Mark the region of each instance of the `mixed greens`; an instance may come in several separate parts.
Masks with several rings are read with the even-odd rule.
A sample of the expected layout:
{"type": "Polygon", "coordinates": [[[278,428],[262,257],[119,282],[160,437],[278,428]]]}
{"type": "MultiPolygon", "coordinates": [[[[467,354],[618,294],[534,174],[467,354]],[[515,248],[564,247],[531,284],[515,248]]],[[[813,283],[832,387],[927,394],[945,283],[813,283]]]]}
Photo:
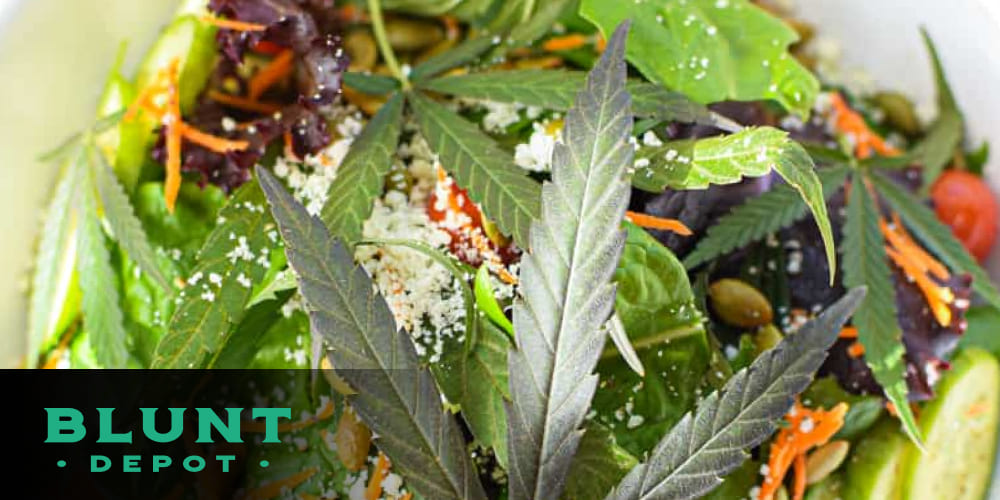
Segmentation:
{"type": "Polygon", "coordinates": [[[547,1],[457,0],[369,0],[364,4],[326,0],[212,0],[186,2],[130,79],[114,65],[94,125],[45,156],[63,166],[41,237],[32,289],[26,366],[88,368],[302,368],[322,372],[298,372],[274,402],[303,412],[282,467],[249,473],[252,498],[438,499],[885,498],[980,498],[989,484],[1000,404],[997,327],[1000,295],[980,265],[996,237],[997,205],[978,175],[989,149],[965,152],[962,116],[930,39],[926,38],[938,85],[938,118],[924,128],[902,95],[857,93],[812,75],[804,25],[748,0],[547,1]]]}

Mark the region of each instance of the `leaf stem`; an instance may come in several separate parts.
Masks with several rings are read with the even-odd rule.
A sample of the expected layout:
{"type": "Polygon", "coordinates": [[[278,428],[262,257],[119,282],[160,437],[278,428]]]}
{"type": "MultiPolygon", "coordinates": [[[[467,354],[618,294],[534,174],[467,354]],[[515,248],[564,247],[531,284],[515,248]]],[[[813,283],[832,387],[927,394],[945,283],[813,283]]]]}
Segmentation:
{"type": "Polygon", "coordinates": [[[403,72],[392,48],[388,41],[388,37],[386,32],[385,27],[380,0],[367,0],[368,10],[371,17],[374,34],[380,51],[390,71],[401,83],[403,90],[411,89],[411,85],[407,77],[403,72]]]}

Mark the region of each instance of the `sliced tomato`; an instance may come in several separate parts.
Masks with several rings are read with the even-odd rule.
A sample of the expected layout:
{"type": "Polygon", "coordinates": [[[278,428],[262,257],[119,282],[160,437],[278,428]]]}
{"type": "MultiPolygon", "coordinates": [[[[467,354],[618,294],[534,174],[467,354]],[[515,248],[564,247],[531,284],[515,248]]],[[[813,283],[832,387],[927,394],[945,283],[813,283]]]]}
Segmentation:
{"type": "Polygon", "coordinates": [[[971,254],[981,261],[988,256],[998,234],[998,214],[1000,210],[996,199],[986,183],[976,175],[961,170],[948,170],[942,174],[932,187],[931,195],[939,219],[952,228],[954,234],[971,254]]]}

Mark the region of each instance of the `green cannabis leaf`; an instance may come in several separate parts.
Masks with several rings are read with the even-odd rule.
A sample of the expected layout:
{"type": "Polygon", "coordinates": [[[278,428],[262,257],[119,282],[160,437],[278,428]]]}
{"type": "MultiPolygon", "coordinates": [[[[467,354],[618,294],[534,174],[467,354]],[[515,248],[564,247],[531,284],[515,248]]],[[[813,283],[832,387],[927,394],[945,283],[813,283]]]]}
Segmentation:
{"type": "Polygon", "coordinates": [[[128,336],[124,328],[115,275],[110,264],[110,257],[93,194],[96,190],[95,171],[81,171],[83,190],[77,196],[79,223],[77,249],[84,325],[88,332],[98,363],[107,368],[125,368],[128,360],[127,340],[128,336]]]}
{"type": "Polygon", "coordinates": [[[300,290],[308,303],[313,332],[323,336],[332,346],[330,358],[337,371],[358,393],[349,397],[350,404],[378,437],[377,444],[393,461],[394,467],[406,476],[411,487],[427,499],[486,499],[464,445],[461,433],[453,417],[442,408],[441,398],[429,369],[420,366],[415,347],[406,332],[397,330],[391,311],[364,270],[357,266],[343,244],[333,237],[319,219],[309,216],[302,205],[293,199],[272,174],[259,167],[256,172],[285,242],[288,261],[299,277],[300,290]]]}
{"type": "Polygon", "coordinates": [[[374,200],[382,193],[385,177],[392,167],[399,138],[402,119],[403,94],[395,94],[383,105],[352,144],[338,171],[336,176],[328,191],[327,201],[323,208],[321,217],[332,233],[350,246],[362,238],[363,225],[371,213],[374,200]]]}
{"type": "Polygon", "coordinates": [[[101,200],[105,218],[110,226],[115,239],[142,271],[150,275],[163,290],[170,290],[171,286],[156,262],[156,255],[139,220],[136,215],[126,193],[113,172],[105,161],[103,156],[92,151],[91,155],[96,185],[101,200]]]}
{"type": "Polygon", "coordinates": [[[853,317],[853,325],[858,329],[858,338],[865,350],[864,358],[878,383],[884,388],[886,396],[898,409],[905,430],[915,442],[920,443],[920,434],[908,403],[905,376],[904,346],[901,341],[902,332],[897,320],[896,296],[888,260],[879,226],[879,210],[866,187],[865,177],[855,174],[853,181],[854,188],[848,203],[842,250],[844,259],[844,286],[849,287],[867,286],[869,292],[853,317]]]}
{"type": "Polygon", "coordinates": [[[199,252],[198,262],[181,295],[181,301],[170,320],[167,332],[157,346],[152,364],[152,368],[202,368],[210,365],[228,341],[232,329],[242,318],[252,294],[252,284],[260,282],[270,264],[270,253],[274,243],[268,235],[273,227],[273,221],[265,209],[264,195],[257,183],[250,182],[239,188],[219,214],[221,221],[210,234],[199,252]]]}
{"type": "Polygon", "coordinates": [[[811,211],[822,236],[830,270],[831,284],[836,274],[836,252],[832,229],[827,212],[823,187],[815,171],[815,166],[810,156],[802,146],[787,137],[787,132],[769,127],[745,129],[734,134],[703,139],[675,141],[652,147],[640,148],[638,156],[648,164],[638,170],[633,182],[638,188],[658,193],[667,187],[678,189],[705,189],[711,184],[732,184],[746,177],[760,177],[773,170],[798,192],[811,211]]]}
{"type": "Polygon", "coordinates": [[[370,95],[386,95],[400,88],[400,83],[397,79],[387,76],[369,73],[351,72],[344,72],[343,77],[344,85],[360,92],[370,95]]]}
{"type": "Polygon", "coordinates": [[[947,79],[937,51],[925,28],[921,32],[933,66],[937,90],[938,116],[923,138],[906,157],[922,165],[924,192],[928,192],[930,188],[953,157],[956,148],[960,146],[964,127],[964,121],[947,79]]]}
{"type": "Polygon", "coordinates": [[[540,185],[529,177],[514,164],[512,156],[501,148],[476,126],[428,97],[411,93],[410,101],[420,128],[432,150],[439,156],[442,166],[453,175],[460,186],[467,190],[472,200],[482,205],[487,216],[495,220],[504,232],[511,235],[522,248],[528,248],[528,231],[532,220],[536,219],[540,211],[540,185]]]}
{"type": "Polygon", "coordinates": [[[67,156],[55,189],[55,193],[46,211],[32,281],[28,325],[28,359],[31,364],[43,349],[52,343],[57,335],[67,296],[73,292],[76,258],[77,229],[79,222],[78,205],[79,189],[87,153],[81,148],[74,148],[72,156],[67,156]]]}
{"type": "Polygon", "coordinates": [[[509,356],[511,402],[507,405],[510,466],[508,470],[511,499],[557,498],[562,493],[573,457],[581,438],[580,428],[598,383],[593,372],[607,337],[601,326],[612,312],[615,289],[611,281],[625,238],[620,229],[630,194],[627,167],[632,161],[630,99],[625,89],[624,44],[628,23],[619,26],[565,120],[564,143],[557,144],[553,156],[552,182],[543,186],[542,216],[531,225],[531,251],[522,259],[521,286],[522,298],[515,302],[514,317],[517,347],[509,356]]]}
{"type": "Polygon", "coordinates": [[[798,40],[798,35],[790,26],[747,0],[628,1],[582,0],[580,13],[606,33],[623,20],[634,19],[635,26],[630,35],[627,54],[630,62],[651,81],[686,94],[698,102],[708,103],[726,100],[746,101],[772,99],[801,116],[807,117],[820,88],[817,79],[788,53],[788,46],[798,40]]]}
{"type": "Polygon", "coordinates": [[[426,78],[434,76],[454,68],[473,61],[498,43],[493,37],[481,36],[464,41],[454,48],[432,57],[414,67],[410,75],[411,79],[418,83],[426,78]]]}
{"type": "Polygon", "coordinates": [[[759,444],[773,432],[779,419],[792,407],[793,397],[805,389],[826,357],[826,351],[836,339],[844,323],[865,296],[864,289],[853,289],[816,319],[808,323],[797,332],[788,336],[775,348],[765,352],[755,360],[751,367],[735,374],[720,391],[714,392],[702,401],[695,412],[687,414],[660,442],[644,462],[632,470],[606,498],[612,500],[690,499],[701,496],[720,484],[721,477],[739,466],[748,457],[746,450],[759,444]]]}
{"type": "MultiPolygon", "coordinates": [[[[684,262],[685,267],[690,270],[753,242],[759,241],[799,220],[806,215],[808,208],[794,188],[786,184],[777,187],[749,200],[718,219],[715,225],[711,226],[692,252],[685,257],[684,262]]],[[[836,166],[817,170],[825,197],[829,198],[842,186],[850,170],[847,166],[836,166]]]]}
{"type": "Polygon", "coordinates": [[[901,217],[903,221],[926,246],[952,269],[973,276],[972,288],[979,296],[995,307],[1000,307],[1000,293],[993,284],[988,272],[982,268],[955,237],[951,229],[940,221],[934,212],[902,189],[891,180],[880,174],[870,176],[878,191],[901,217]]]}
{"type": "MultiPolygon", "coordinates": [[[[445,76],[419,84],[420,89],[454,95],[500,102],[513,103],[561,111],[567,110],[572,106],[575,95],[585,85],[586,73],[581,71],[528,69],[524,70],[494,71],[445,76]]],[[[641,81],[629,81],[627,88],[633,100],[633,113],[637,116],[654,118],[661,121],[675,121],[713,126],[729,131],[737,131],[740,126],[710,111],[707,107],[691,100],[683,94],[668,90],[659,85],[641,81]]]]}
{"type": "Polygon", "coordinates": [[[562,500],[589,500],[605,494],[627,474],[639,461],[616,443],[613,434],[604,426],[594,423],[588,423],[584,430],[584,434],[570,469],[565,492],[562,496],[562,500]]]}

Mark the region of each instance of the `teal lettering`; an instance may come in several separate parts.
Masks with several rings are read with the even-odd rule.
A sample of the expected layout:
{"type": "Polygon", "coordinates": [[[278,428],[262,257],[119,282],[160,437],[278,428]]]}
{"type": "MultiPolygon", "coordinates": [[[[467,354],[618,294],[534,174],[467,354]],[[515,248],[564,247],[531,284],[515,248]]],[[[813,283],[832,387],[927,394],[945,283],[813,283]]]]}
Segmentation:
{"type": "Polygon", "coordinates": [[[228,415],[228,424],[223,422],[219,416],[211,408],[196,408],[198,415],[198,434],[197,443],[213,443],[211,431],[213,427],[221,434],[223,439],[230,443],[243,443],[242,439],[240,435],[240,415],[243,408],[227,408],[226,411],[228,415]]]}
{"type": "Polygon", "coordinates": [[[142,415],[142,420],[143,432],[150,440],[160,443],[166,443],[174,441],[180,437],[183,431],[184,408],[168,408],[170,415],[170,426],[168,431],[164,433],[160,433],[156,428],[156,417],[157,408],[140,408],[142,415]]]}
{"type": "Polygon", "coordinates": [[[141,467],[140,469],[139,462],[142,456],[136,455],[123,455],[123,472],[141,472],[141,467]]]}
{"type": "Polygon", "coordinates": [[[186,458],[183,463],[184,468],[190,472],[199,472],[204,469],[205,465],[206,465],[205,461],[201,456],[193,455],[186,458]],[[197,462],[199,465],[192,465],[192,462],[197,462]]]}
{"type": "Polygon", "coordinates": [[[278,434],[278,419],[281,418],[291,419],[291,408],[254,408],[252,411],[252,419],[264,418],[265,424],[265,434],[262,443],[281,443],[278,434]]]}
{"type": "Polygon", "coordinates": [[[235,460],[235,455],[218,455],[215,457],[222,465],[222,472],[229,472],[229,463],[235,460]]]}
{"type": "Polygon", "coordinates": [[[99,416],[99,435],[97,443],[132,443],[132,431],[121,433],[115,433],[112,428],[112,416],[115,408],[97,408],[99,416]]]}
{"type": "Polygon", "coordinates": [[[103,472],[109,470],[111,463],[110,459],[108,457],[101,455],[91,455],[91,472],[103,472]],[[99,465],[98,463],[99,461],[104,463],[99,465]]]}
{"type": "Polygon", "coordinates": [[[153,465],[152,472],[158,472],[162,468],[168,467],[172,464],[172,460],[170,456],[162,455],[153,455],[153,465]]]}
{"type": "Polygon", "coordinates": [[[85,437],[86,432],[83,422],[83,415],[79,410],[71,408],[45,408],[48,418],[48,435],[45,441],[47,443],[71,443],[78,442],[85,437]]]}

